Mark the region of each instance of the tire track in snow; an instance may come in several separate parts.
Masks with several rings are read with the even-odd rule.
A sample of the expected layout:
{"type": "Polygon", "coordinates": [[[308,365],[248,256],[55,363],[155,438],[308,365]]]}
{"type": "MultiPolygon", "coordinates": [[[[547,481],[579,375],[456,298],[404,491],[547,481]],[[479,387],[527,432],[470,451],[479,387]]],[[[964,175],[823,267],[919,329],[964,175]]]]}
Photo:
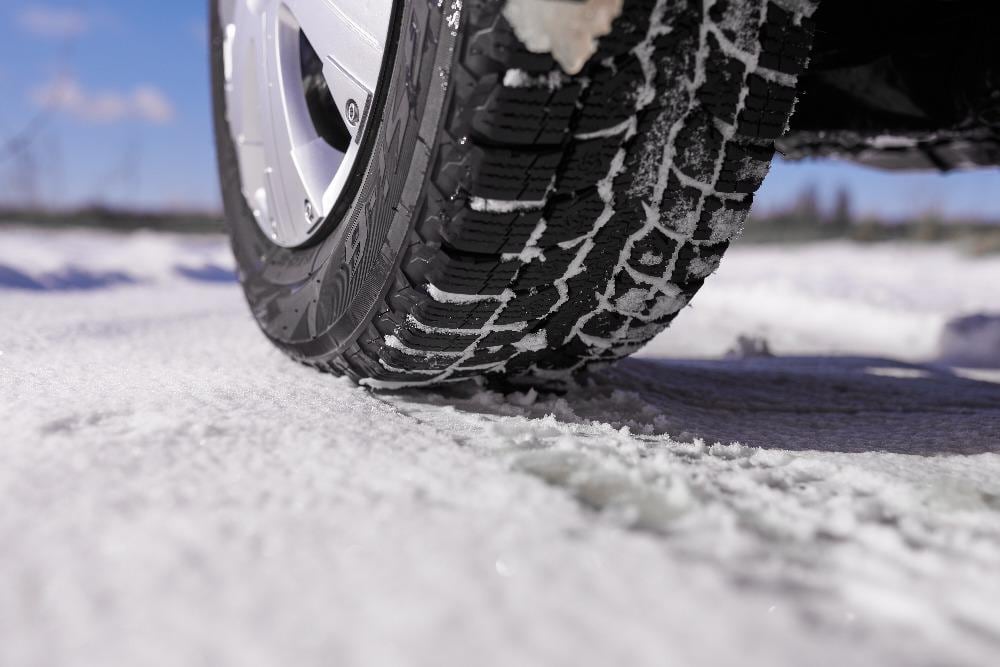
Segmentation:
{"type": "Polygon", "coordinates": [[[989,453],[963,457],[918,456],[880,452],[838,453],[759,448],[666,435],[670,420],[653,394],[618,388],[634,386],[636,379],[611,372],[602,381],[558,397],[539,397],[533,393],[509,395],[460,388],[421,394],[396,394],[385,398],[407,414],[448,434],[482,455],[501,460],[513,473],[531,476],[569,496],[589,511],[592,521],[648,535],[681,562],[710,564],[735,584],[768,595],[822,631],[863,639],[882,632],[882,641],[895,641],[909,664],[975,664],[1000,648],[1000,618],[990,611],[1000,592],[1000,455],[989,453]]]}

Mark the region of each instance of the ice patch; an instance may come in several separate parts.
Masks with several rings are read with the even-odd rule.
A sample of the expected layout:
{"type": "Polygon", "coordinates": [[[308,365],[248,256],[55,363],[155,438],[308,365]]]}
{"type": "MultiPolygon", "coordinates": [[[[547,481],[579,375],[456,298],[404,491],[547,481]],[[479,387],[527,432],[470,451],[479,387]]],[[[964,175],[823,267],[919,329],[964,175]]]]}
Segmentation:
{"type": "Polygon", "coordinates": [[[569,2],[557,0],[508,0],[503,14],[513,28],[517,36],[529,50],[538,53],[550,53],[567,74],[578,74],[587,61],[597,50],[597,38],[610,33],[613,21],[621,14],[624,0],[585,0],[581,2],[569,2]]]}

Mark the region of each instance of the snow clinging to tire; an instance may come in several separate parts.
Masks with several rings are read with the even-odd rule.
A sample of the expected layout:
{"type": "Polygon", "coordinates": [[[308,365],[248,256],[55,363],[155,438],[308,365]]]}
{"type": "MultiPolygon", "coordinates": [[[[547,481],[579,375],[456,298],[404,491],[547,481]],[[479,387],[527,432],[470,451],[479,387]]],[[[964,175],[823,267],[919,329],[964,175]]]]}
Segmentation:
{"type": "Polygon", "coordinates": [[[550,53],[567,74],[578,74],[597,49],[597,38],[611,33],[612,23],[622,12],[624,0],[585,0],[581,2],[562,0],[508,0],[504,14],[518,37],[529,50],[538,53],[550,53]]]}

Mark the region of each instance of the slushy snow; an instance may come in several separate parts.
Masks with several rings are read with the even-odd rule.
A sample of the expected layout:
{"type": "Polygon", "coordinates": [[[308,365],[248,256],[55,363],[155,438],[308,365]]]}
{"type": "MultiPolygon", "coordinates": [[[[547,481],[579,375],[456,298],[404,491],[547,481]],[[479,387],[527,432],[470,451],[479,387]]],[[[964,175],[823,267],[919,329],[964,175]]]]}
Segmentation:
{"type": "Polygon", "coordinates": [[[377,394],[291,362],[258,333],[234,279],[232,260],[221,238],[56,232],[0,230],[0,574],[0,665],[27,665],[585,665],[993,665],[1000,647],[1000,386],[988,363],[968,370],[940,360],[939,343],[949,321],[995,309],[1000,259],[968,259],[947,247],[822,245],[778,248],[736,245],[689,310],[645,351],[558,397],[530,391],[506,396],[469,385],[377,394]],[[765,343],[771,354],[723,356],[741,338],[765,343]]]}

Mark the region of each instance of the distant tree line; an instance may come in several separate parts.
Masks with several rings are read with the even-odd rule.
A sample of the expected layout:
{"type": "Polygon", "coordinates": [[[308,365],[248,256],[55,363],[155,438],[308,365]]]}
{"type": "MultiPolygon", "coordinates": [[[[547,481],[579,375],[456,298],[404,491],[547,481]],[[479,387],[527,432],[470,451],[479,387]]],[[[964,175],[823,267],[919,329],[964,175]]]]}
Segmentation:
{"type": "Polygon", "coordinates": [[[142,229],[194,233],[217,233],[224,230],[220,213],[197,211],[160,211],[134,210],[95,205],[72,209],[41,209],[32,207],[0,206],[0,225],[11,225],[52,228],[79,227],[93,227],[116,231],[133,231],[142,229]]]}
{"type": "Polygon", "coordinates": [[[905,220],[887,220],[872,216],[859,216],[855,215],[850,193],[844,188],[836,193],[832,206],[824,210],[815,187],[808,187],[786,208],[762,214],[752,212],[743,236],[744,243],[788,243],[830,240],[850,240],[864,243],[902,240],[920,242],[953,241],[960,242],[972,254],[1000,253],[1000,221],[950,219],[932,210],[905,220]]]}

